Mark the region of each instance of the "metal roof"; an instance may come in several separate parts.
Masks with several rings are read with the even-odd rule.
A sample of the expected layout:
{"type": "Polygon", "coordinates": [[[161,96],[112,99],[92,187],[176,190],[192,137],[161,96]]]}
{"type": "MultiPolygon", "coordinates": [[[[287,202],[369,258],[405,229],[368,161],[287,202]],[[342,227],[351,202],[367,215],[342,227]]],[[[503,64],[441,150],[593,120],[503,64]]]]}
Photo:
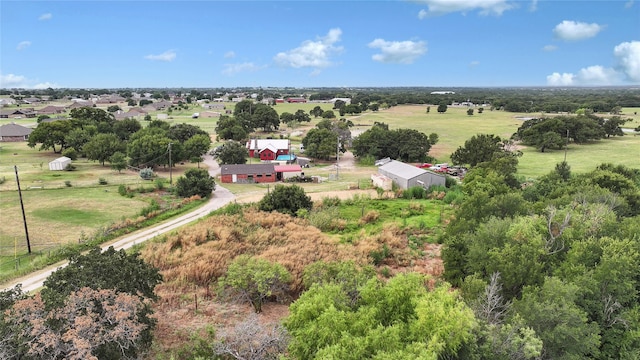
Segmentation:
{"type": "Polygon", "coordinates": [[[221,165],[221,175],[240,174],[268,174],[275,173],[274,165],[270,163],[268,164],[235,164],[221,165]]]}
{"type": "Polygon", "coordinates": [[[379,169],[406,179],[411,179],[424,174],[428,172],[424,170],[415,166],[398,161],[393,160],[381,166],[380,165],[379,169]]]}

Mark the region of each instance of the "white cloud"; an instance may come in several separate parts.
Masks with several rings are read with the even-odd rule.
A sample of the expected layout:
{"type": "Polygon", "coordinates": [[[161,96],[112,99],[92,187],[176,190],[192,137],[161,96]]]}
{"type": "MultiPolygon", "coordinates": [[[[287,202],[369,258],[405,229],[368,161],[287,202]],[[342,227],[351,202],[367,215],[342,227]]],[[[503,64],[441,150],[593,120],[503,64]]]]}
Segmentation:
{"type": "Polygon", "coordinates": [[[557,50],[558,47],[554,45],[546,45],[541,49],[544,51],[550,52],[553,51],[557,50]]]}
{"type": "Polygon", "coordinates": [[[372,57],[373,60],[384,63],[388,63],[411,64],[419,57],[427,52],[426,42],[422,41],[387,41],[383,39],[376,39],[368,44],[368,47],[380,49],[381,53],[375,54],[372,57]]]}
{"type": "Polygon", "coordinates": [[[634,0],[630,0],[626,2],[624,6],[626,9],[627,7],[627,9],[632,7],[634,3],[634,0]]]}
{"type": "Polygon", "coordinates": [[[557,72],[555,72],[552,74],[547,76],[547,84],[551,86],[569,86],[573,85],[573,80],[575,76],[573,74],[569,73],[563,73],[561,74],[557,72]]]}
{"type": "Polygon", "coordinates": [[[23,85],[26,83],[26,79],[24,76],[20,75],[11,74],[8,74],[4,75],[0,75],[0,88],[27,87],[23,85]]]}
{"type": "Polygon", "coordinates": [[[161,54],[153,55],[154,54],[147,55],[143,58],[150,60],[155,61],[162,61],[169,62],[173,61],[176,57],[177,55],[175,51],[173,50],[168,50],[161,54]]]}
{"type": "Polygon", "coordinates": [[[577,86],[586,85],[614,85],[623,84],[625,80],[635,83],[640,83],[640,41],[623,42],[613,48],[614,56],[618,59],[614,67],[606,67],[599,65],[590,66],[579,70],[577,74],[569,73],[560,74],[555,72],[551,75],[547,76],[547,84],[552,86],[565,85],[573,85],[577,86]]]}
{"type": "Polygon", "coordinates": [[[224,54],[224,58],[235,58],[236,55],[234,51],[229,51],[224,54]]]}
{"type": "Polygon", "coordinates": [[[31,42],[29,41],[21,41],[17,46],[17,50],[22,50],[28,48],[31,44],[31,42]]]}
{"type": "Polygon", "coordinates": [[[40,15],[38,19],[39,20],[43,21],[44,20],[48,20],[52,19],[52,14],[50,13],[45,13],[41,15],[40,15]]]}
{"type": "Polygon", "coordinates": [[[12,74],[0,74],[0,88],[22,88],[45,89],[50,87],[53,88],[59,88],[60,86],[49,82],[39,83],[34,84],[36,81],[28,79],[25,76],[12,74]]]}
{"type": "Polygon", "coordinates": [[[621,83],[621,74],[612,68],[608,68],[598,65],[594,65],[579,70],[577,74],[569,73],[560,74],[556,72],[551,75],[547,76],[547,84],[551,86],[600,86],[615,85],[621,83]]]}
{"type": "Polygon", "coordinates": [[[319,38],[315,41],[307,40],[302,43],[299,47],[285,52],[280,52],[274,57],[274,61],[281,66],[296,68],[308,67],[319,68],[324,68],[332,65],[331,56],[342,51],[343,48],[335,45],[340,39],[342,32],[338,27],[330,30],[325,37],[319,38]]]}
{"type": "Polygon", "coordinates": [[[228,64],[224,65],[225,69],[221,72],[226,75],[234,75],[241,72],[254,72],[259,70],[264,67],[256,65],[251,62],[244,62],[246,63],[228,64]]]}
{"type": "Polygon", "coordinates": [[[479,65],[481,63],[478,61],[471,61],[469,64],[470,67],[475,67],[479,65]]]}
{"type": "Polygon", "coordinates": [[[618,45],[614,48],[614,55],[617,59],[617,68],[626,75],[629,80],[636,82],[640,82],[640,41],[634,41],[630,42],[625,42],[618,45]]]}
{"type": "Polygon", "coordinates": [[[534,12],[537,11],[538,0],[533,0],[530,5],[529,10],[530,12],[534,12]]]}
{"type": "Polygon", "coordinates": [[[553,31],[556,37],[563,40],[568,41],[573,41],[587,39],[595,36],[604,29],[605,26],[594,23],[588,24],[588,23],[565,20],[556,26],[553,31]]]}
{"type": "Polygon", "coordinates": [[[515,8],[516,6],[506,0],[423,0],[418,3],[423,3],[427,5],[428,10],[421,10],[418,15],[421,20],[428,16],[436,16],[454,12],[460,12],[465,13],[478,10],[480,15],[493,15],[500,16],[506,11],[515,8]]]}

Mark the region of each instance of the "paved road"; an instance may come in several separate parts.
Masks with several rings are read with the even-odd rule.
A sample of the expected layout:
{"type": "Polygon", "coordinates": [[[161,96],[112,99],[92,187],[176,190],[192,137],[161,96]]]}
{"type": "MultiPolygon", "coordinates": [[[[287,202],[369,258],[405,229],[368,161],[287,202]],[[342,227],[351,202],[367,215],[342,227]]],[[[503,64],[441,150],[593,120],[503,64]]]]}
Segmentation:
{"type": "MultiPolygon", "coordinates": [[[[213,195],[208,203],[201,207],[191,212],[153,227],[141,230],[110,242],[102,246],[103,250],[111,246],[117,250],[126,249],[145,241],[194,221],[207,215],[212,211],[222,207],[227,204],[233,201],[235,197],[231,192],[221,186],[217,185],[213,195]]],[[[26,292],[33,291],[43,286],[43,283],[48,276],[59,268],[66,266],[69,263],[65,261],[51,266],[45,269],[29,275],[5,285],[2,290],[6,290],[12,288],[18,284],[22,284],[22,290],[26,292]]],[[[204,162],[209,168],[209,173],[214,177],[218,175],[220,171],[218,164],[209,156],[207,155],[204,162]]]]}

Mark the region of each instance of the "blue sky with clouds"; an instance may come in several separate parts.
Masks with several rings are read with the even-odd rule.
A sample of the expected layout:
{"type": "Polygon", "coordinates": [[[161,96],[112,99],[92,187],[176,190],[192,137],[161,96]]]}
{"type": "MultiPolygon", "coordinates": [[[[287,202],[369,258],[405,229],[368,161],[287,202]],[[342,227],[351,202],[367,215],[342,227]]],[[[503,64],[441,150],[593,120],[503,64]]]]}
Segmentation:
{"type": "Polygon", "coordinates": [[[136,87],[341,87],[431,86],[440,87],[553,86],[640,86],[640,1],[542,0],[515,1],[503,0],[334,1],[56,1],[1,0],[0,5],[0,87],[44,88],[48,87],[91,88],[136,87]]]}

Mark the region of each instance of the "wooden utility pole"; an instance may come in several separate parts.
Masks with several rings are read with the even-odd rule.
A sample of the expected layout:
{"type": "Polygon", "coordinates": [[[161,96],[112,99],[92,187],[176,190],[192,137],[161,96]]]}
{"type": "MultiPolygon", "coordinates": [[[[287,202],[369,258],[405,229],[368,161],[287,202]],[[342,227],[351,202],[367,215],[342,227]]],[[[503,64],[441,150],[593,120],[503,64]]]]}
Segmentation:
{"type": "Polygon", "coordinates": [[[25,232],[28,251],[29,254],[31,254],[31,248],[26,218],[23,202],[20,185],[19,181],[18,170],[17,165],[14,165],[15,172],[16,176],[17,185],[19,196],[22,213],[23,220],[25,232]]]}
{"type": "Polygon", "coordinates": [[[168,150],[169,156],[169,160],[170,178],[170,185],[172,185],[172,166],[171,149],[171,143],[169,143],[168,150]]]}

